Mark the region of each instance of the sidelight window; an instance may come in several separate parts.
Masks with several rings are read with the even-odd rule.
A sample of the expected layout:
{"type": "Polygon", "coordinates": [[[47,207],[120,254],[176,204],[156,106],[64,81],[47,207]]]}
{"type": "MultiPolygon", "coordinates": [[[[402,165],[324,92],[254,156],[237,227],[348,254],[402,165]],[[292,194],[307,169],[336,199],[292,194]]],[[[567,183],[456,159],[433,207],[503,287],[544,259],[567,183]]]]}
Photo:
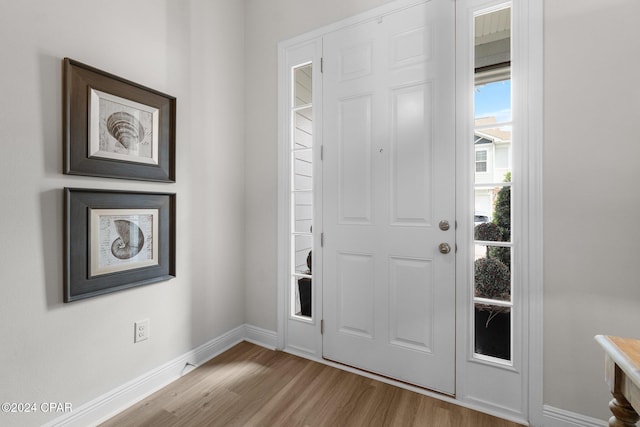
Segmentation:
{"type": "Polygon", "coordinates": [[[513,181],[518,178],[517,171],[512,170],[511,152],[514,142],[512,136],[511,59],[511,7],[505,7],[475,16],[475,80],[473,149],[475,153],[475,172],[474,176],[475,212],[483,212],[487,217],[487,221],[474,221],[474,284],[473,288],[474,332],[474,354],[476,358],[503,363],[512,361],[513,321],[514,309],[513,296],[518,290],[513,280],[514,258],[511,197],[513,181]]]}
{"type": "Polygon", "coordinates": [[[312,318],[312,257],[313,237],[312,233],[313,225],[313,143],[312,64],[306,63],[292,68],[292,89],[290,141],[290,210],[290,299],[290,314],[295,317],[312,318]]]}

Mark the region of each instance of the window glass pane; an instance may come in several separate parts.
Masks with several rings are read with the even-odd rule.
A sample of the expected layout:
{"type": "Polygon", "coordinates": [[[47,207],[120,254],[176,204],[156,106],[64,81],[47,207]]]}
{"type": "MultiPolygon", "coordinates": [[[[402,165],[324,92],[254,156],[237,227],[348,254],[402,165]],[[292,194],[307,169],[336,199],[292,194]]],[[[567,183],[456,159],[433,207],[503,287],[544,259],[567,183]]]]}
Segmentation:
{"type": "Polygon", "coordinates": [[[475,92],[475,110],[476,126],[484,125],[494,123],[502,123],[512,121],[511,104],[511,82],[508,78],[507,80],[498,81],[480,85],[476,85],[475,92]]]}
{"type": "Polygon", "coordinates": [[[511,163],[512,127],[509,125],[497,127],[476,129],[474,132],[474,142],[476,169],[475,182],[476,184],[504,182],[507,174],[511,172],[511,163]]]}
{"type": "Polygon", "coordinates": [[[312,233],[313,217],[312,192],[298,192],[293,194],[292,200],[293,204],[293,231],[296,233],[312,233]]]}
{"type": "Polygon", "coordinates": [[[511,360],[511,309],[507,307],[503,307],[480,304],[475,304],[475,353],[507,360],[511,360]]]}
{"type": "Polygon", "coordinates": [[[312,237],[309,235],[294,235],[294,272],[296,273],[309,274],[310,272],[309,266],[310,262],[309,255],[312,249],[312,237]]]}
{"type": "Polygon", "coordinates": [[[312,100],[312,64],[294,68],[294,107],[311,104],[312,100]]]}
{"type": "Polygon", "coordinates": [[[312,190],[313,184],[313,180],[312,175],[313,171],[312,162],[312,152],[309,148],[304,150],[298,150],[293,152],[293,190],[312,190]]]}
{"type": "Polygon", "coordinates": [[[511,248],[501,246],[479,245],[475,245],[474,276],[474,297],[499,301],[511,301],[511,248]]]}
{"type": "Polygon", "coordinates": [[[294,276],[292,280],[294,308],[293,306],[294,314],[300,316],[305,316],[310,317],[312,314],[311,304],[312,296],[312,278],[294,276]]]}
{"type": "Polygon", "coordinates": [[[511,239],[511,186],[502,183],[511,182],[512,166],[512,130],[511,65],[511,8],[503,8],[476,16],[474,20],[475,52],[474,56],[475,80],[474,103],[474,136],[473,140],[474,160],[474,277],[473,286],[474,308],[474,350],[476,354],[508,361],[512,360],[511,344],[512,338],[511,314],[514,309],[512,305],[512,266],[513,250],[510,246],[511,239]],[[490,242],[484,246],[478,242],[490,242]]]}
{"type": "Polygon", "coordinates": [[[294,136],[293,134],[294,149],[307,148],[312,147],[312,141],[313,143],[312,134],[313,129],[312,126],[312,108],[310,107],[304,109],[295,111],[293,114],[293,118],[294,136]]]}
{"type": "Polygon", "coordinates": [[[511,198],[512,186],[476,186],[475,190],[474,233],[474,239],[482,241],[511,242],[511,198]]]}
{"type": "Polygon", "coordinates": [[[501,241],[507,242],[511,241],[511,198],[512,186],[495,187],[494,192],[495,196],[493,200],[493,206],[492,221],[499,228],[501,235],[501,241]]]}
{"type": "Polygon", "coordinates": [[[290,309],[292,315],[301,315],[301,308],[299,290],[298,285],[298,281],[299,277],[295,276],[291,276],[290,281],[291,300],[292,302],[291,307],[291,311],[290,309]]]}
{"type": "Polygon", "coordinates": [[[291,168],[290,172],[291,188],[291,205],[290,209],[292,234],[290,254],[291,260],[290,294],[290,313],[294,316],[311,317],[312,296],[311,287],[312,281],[310,277],[312,273],[311,264],[313,241],[312,235],[313,215],[313,154],[312,63],[293,68],[293,99],[291,103],[291,127],[290,131],[291,143],[291,168]]]}

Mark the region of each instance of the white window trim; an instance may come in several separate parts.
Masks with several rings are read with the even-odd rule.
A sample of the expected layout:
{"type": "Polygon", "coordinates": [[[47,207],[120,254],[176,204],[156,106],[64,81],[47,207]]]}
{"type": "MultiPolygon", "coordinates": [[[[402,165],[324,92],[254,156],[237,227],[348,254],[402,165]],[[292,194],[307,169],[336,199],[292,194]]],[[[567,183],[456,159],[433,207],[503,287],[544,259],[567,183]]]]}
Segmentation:
{"type": "Polygon", "coordinates": [[[322,171],[320,158],[321,132],[322,80],[319,76],[322,48],[322,40],[317,37],[311,39],[297,40],[280,43],[278,51],[279,68],[278,85],[279,89],[278,108],[279,119],[278,124],[279,139],[278,152],[278,241],[277,298],[278,348],[306,357],[321,357],[322,339],[320,332],[320,314],[322,310],[321,292],[322,274],[322,253],[319,246],[322,219],[321,215],[322,171]],[[292,175],[291,166],[292,111],[296,109],[293,105],[292,83],[293,79],[292,68],[305,63],[312,63],[313,122],[313,135],[312,160],[314,181],[313,196],[313,275],[312,298],[312,318],[291,314],[291,279],[293,270],[291,264],[291,183],[292,175]]]}
{"type": "Polygon", "coordinates": [[[469,309],[472,303],[473,264],[471,255],[473,234],[472,225],[461,220],[473,214],[473,177],[470,172],[475,170],[475,150],[469,148],[469,141],[473,140],[473,104],[471,95],[474,89],[473,68],[474,56],[472,28],[474,12],[502,7],[506,0],[457,0],[457,44],[456,48],[457,78],[457,150],[458,154],[457,175],[458,259],[457,264],[457,345],[458,349],[456,366],[457,378],[456,391],[457,399],[484,408],[486,412],[500,413],[515,421],[528,421],[531,426],[542,426],[543,420],[542,380],[543,376],[542,335],[543,331],[542,288],[543,268],[542,259],[542,118],[543,0],[512,0],[512,78],[514,126],[513,138],[523,150],[514,150],[513,166],[518,175],[518,181],[514,183],[514,211],[518,212],[513,224],[519,226],[516,259],[520,269],[517,280],[520,285],[518,322],[523,325],[519,339],[521,344],[513,351],[514,367],[503,366],[473,357],[473,323],[469,309]],[[507,378],[511,371],[522,376],[521,401],[515,411],[484,400],[480,390],[487,389],[486,379],[507,378]],[[478,384],[478,378],[486,382],[478,384]]]}

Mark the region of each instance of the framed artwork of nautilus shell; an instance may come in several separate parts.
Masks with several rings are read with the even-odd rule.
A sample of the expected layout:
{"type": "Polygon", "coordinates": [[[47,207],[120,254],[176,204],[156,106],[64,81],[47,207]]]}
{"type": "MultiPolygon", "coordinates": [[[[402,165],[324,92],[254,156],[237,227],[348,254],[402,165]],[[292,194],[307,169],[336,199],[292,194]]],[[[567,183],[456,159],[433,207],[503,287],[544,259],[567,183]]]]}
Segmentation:
{"type": "Polygon", "coordinates": [[[64,302],[68,302],[166,280],[175,277],[176,193],[111,191],[91,189],[65,188],[64,302]]]}
{"type": "Polygon", "coordinates": [[[175,182],[175,154],[176,98],[86,65],[66,57],[64,63],[64,173],[69,174],[168,182],[175,182]]]}

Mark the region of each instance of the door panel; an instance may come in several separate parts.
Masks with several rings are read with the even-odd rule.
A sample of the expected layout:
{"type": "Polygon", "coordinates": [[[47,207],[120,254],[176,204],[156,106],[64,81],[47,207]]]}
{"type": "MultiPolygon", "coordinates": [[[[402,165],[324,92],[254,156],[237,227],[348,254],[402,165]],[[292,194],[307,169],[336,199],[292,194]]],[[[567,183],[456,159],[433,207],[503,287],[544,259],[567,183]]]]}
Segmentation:
{"type": "Polygon", "coordinates": [[[430,352],[433,344],[434,315],[433,274],[433,262],[425,259],[411,259],[396,257],[392,257],[390,261],[390,299],[389,303],[390,323],[390,340],[391,344],[413,350],[425,352],[430,352]]]}
{"type": "Polygon", "coordinates": [[[373,60],[372,55],[373,49],[371,40],[362,43],[340,49],[340,73],[339,77],[341,81],[360,78],[371,74],[373,60]]]}
{"type": "Polygon", "coordinates": [[[373,287],[374,281],[374,260],[372,256],[367,254],[339,253],[337,267],[338,318],[337,323],[338,330],[342,333],[372,339],[374,332],[374,291],[373,287]]]}
{"type": "Polygon", "coordinates": [[[454,66],[454,0],[433,0],[428,2],[330,33],[323,38],[324,73],[323,78],[323,231],[325,238],[323,253],[323,354],[326,358],[446,393],[454,394],[455,292],[455,250],[445,255],[439,252],[438,245],[443,242],[455,249],[454,66]],[[439,220],[448,220],[452,226],[446,232],[438,228],[439,220]]]}
{"type": "Polygon", "coordinates": [[[369,94],[339,101],[339,128],[341,132],[339,136],[340,149],[339,181],[338,185],[340,205],[340,219],[342,223],[352,223],[367,224],[371,223],[373,182],[371,166],[372,132],[372,100],[369,94]]]}
{"type": "Polygon", "coordinates": [[[431,84],[422,84],[398,89],[394,89],[392,93],[391,156],[391,220],[393,225],[407,225],[426,226],[431,224],[432,212],[431,201],[433,197],[432,192],[433,179],[432,175],[433,167],[432,163],[433,139],[429,132],[432,126],[431,89],[431,84]]]}

